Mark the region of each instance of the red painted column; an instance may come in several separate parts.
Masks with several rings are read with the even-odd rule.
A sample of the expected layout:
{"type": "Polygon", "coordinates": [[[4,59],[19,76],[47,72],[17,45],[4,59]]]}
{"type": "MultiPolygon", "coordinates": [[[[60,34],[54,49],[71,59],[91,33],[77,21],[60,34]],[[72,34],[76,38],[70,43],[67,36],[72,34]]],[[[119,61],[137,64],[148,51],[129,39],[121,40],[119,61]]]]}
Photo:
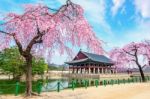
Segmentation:
{"type": "Polygon", "coordinates": [[[91,72],[90,67],[90,63],[88,66],[88,74],[92,73],[91,72]]]}
{"type": "Polygon", "coordinates": [[[74,75],[74,64],[72,67],[72,72],[74,75]]]}

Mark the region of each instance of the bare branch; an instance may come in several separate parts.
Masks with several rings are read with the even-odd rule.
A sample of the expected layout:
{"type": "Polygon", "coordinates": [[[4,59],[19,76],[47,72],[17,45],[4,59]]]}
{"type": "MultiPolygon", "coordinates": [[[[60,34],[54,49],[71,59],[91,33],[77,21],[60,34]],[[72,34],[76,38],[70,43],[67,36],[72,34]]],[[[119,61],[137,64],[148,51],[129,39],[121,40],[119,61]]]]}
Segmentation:
{"type": "Polygon", "coordinates": [[[12,36],[13,35],[9,33],[4,31],[0,30],[0,34],[1,33],[12,36]]]}
{"type": "Polygon", "coordinates": [[[24,55],[24,50],[23,52],[22,46],[18,39],[16,38],[15,33],[11,35],[13,36],[13,37],[17,46],[18,46],[19,51],[21,55],[24,55]]]}
{"type": "Polygon", "coordinates": [[[124,49],[123,50],[124,52],[132,56],[136,56],[133,54],[132,54],[124,49]]]}
{"type": "Polygon", "coordinates": [[[136,62],[136,60],[134,59],[130,60],[136,62]]]}
{"type": "Polygon", "coordinates": [[[37,35],[34,37],[33,38],[28,45],[26,49],[26,53],[27,51],[29,53],[31,50],[33,45],[37,43],[42,43],[42,38],[44,34],[45,36],[45,31],[42,32],[41,33],[39,28],[37,23],[37,35]]]}
{"type": "Polygon", "coordinates": [[[13,37],[15,42],[18,47],[20,54],[23,55],[23,51],[22,46],[18,39],[16,38],[15,33],[10,33],[3,31],[0,30],[0,33],[2,33],[13,37]]]}

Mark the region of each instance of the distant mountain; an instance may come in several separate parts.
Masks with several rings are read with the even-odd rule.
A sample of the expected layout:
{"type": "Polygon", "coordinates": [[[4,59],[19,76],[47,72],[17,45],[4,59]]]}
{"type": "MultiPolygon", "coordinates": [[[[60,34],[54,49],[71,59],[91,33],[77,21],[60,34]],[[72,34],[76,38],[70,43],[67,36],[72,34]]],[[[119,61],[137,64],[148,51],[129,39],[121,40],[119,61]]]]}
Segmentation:
{"type": "Polygon", "coordinates": [[[58,65],[59,64],[49,63],[48,66],[49,70],[67,70],[68,68],[66,64],[58,65]]]}
{"type": "Polygon", "coordinates": [[[60,67],[66,67],[68,65],[66,64],[60,64],[50,63],[47,65],[51,66],[60,67]]]}
{"type": "Polygon", "coordinates": [[[48,64],[48,66],[53,66],[58,67],[58,65],[53,63],[49,63],[51,64],[48,64]]]}

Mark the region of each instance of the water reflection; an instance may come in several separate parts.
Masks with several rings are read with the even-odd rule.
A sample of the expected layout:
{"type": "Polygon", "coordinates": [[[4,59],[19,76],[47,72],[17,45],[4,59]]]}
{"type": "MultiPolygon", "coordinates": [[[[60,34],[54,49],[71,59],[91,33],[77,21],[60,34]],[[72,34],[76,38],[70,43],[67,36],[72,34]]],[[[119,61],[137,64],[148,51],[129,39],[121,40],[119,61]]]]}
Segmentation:
{"type": "Polygon", "coordinates": [[[69,79],[65,78],[67,79],[48,79],[44,81],[42,89],[43,92],[54,91],[56,91],[58,87],[58,82],[60,82],[60,91],[61,89],[72,88],[72,82],[73,80],[75,85],[73,86],[78,87],[85,87],[87,83],[87,86],[94,86],[95,82],[95,79],[69,79]]]}
{"type": "Polygon", "coordinates": [[[52,79],[49,79],[45,81],[43,85],[42,90],[44,92],[50,91],[54,91],[57,90],[57,85],[58,87],[57,83],[60,82],[60,89],[63,89],[68,88],[69,84],[69,80],[67,79],[54,79],[56,80],[52,79]]]}

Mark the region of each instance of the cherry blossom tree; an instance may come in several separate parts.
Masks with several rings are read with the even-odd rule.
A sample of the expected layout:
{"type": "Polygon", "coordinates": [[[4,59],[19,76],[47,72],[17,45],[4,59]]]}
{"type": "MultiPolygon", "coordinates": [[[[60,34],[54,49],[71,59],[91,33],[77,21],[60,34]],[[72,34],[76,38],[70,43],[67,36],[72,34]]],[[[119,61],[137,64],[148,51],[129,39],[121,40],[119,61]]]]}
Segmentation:
{"type": "Polygon", "coordinates": [[[0,25],[0,49],[2,50],[9,47],[13,44],[14,41],[18,48],[20,53],[24,58],[26,62],[25,68],[26,72],[26,95],[31,97],[32,93],[32,64],[32,59],[33,55],[44,55],[46,52],[49,57],[53,56],[52,55],[53,51],[58,50],[61,55],[65,52],[69,55],[71,54],[71,50],[70,45],[80,47],[81,45],[85,45],[93,51],[100,54],[103,54],[102,41],[97,38],[92,30],[91,26],[89,25],[87,21],[84,17],[84,12],[81,6],[73,3],[69,0],[67,0],[65,5],[63,5],[58,9],[53,9],[45,5],[40,4],[34,5],[26,5],[23,14],[10,13],[2,20],[4,23],[0,25]]]}
{"type": "Polygon", "coordinates": [[[144,74],[142,68],[143,66],[148,65],[149,65],[150,57],[150,47],[147,42],[145,42],[135,43],[133,42],[129,44],[124,46],[123,48],[117,48],[113,49],[110,53],[110,57],[117,63],[114,64],[118,67],[123,66],[127,66],[128,64],[135,65],[139,68],[140,74],[142,78],[143,83],[145,80],[144,74]],[[141,58],[144,61],[142,62],[141,63],[141,58]]]}
{"type": "Polygon", "coordinates": [[[146,54],[144,54],[148,57],[149,67],[150,65],[150,40],[146,40],[144,41],[146,49],[146,54]]]}

